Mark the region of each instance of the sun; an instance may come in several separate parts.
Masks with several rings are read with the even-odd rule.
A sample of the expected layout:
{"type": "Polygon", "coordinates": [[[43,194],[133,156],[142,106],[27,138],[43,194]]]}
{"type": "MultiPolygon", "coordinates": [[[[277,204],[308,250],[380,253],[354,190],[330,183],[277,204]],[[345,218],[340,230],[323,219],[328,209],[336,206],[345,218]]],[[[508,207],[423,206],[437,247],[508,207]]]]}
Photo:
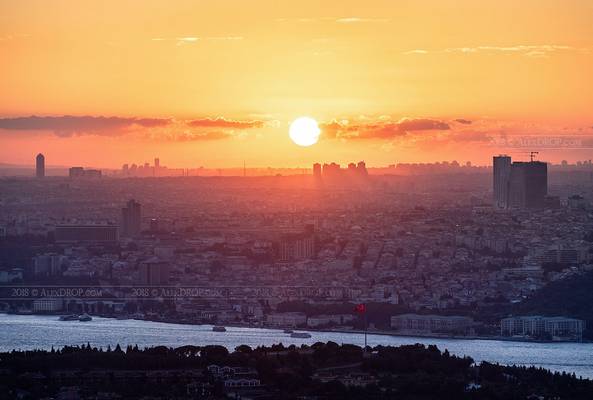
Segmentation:
{"type": "Polygon", "coordinates": [[[315,119],[308,117],[299,117],[293,121],[290,125],[289,131],[289,135],[292,141],[296,144],[300,146],[307,147],[312,145],[318,142],[319,136],[321,132],[317,122],[315,119]]]}

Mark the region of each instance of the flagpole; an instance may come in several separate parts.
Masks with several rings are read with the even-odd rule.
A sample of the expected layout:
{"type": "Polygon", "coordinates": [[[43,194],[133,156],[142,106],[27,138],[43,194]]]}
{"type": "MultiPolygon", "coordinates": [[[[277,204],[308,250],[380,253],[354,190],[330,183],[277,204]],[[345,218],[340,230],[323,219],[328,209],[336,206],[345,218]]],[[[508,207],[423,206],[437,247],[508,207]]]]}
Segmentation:
{"type": "Polygon", "coordinates": [[[364,350],[366,353],[367,343],[367,315],[366,310],[365,308],[364,317],[364,350]]]}

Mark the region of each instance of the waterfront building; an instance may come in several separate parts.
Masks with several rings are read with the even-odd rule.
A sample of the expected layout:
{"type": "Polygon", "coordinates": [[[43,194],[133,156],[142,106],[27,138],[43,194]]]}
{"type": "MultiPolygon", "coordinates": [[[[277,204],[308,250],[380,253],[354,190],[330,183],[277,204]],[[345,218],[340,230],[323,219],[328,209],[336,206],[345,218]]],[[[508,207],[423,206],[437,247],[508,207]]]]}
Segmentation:
{"type": "Polygon", "coordinates": [[[419,333],[450,333],[465,334],[469,333],[474,324],[473,318],[461,316],[420,315],[415,314],[404,314],[391,317],[391,326],[394,330],[419,333]]]}
{"type": "Polygon", "coordinates": [[[271,313],[266,316],[266,320],[267,324],[271,326],[284,327],[296,327],[304,325],[307,323],[307,317],[304,313],[296,312],[287,312],[285,313],[271,313]]]}
{"type": "Polygon", "coordinates": [[[538,338],[556,340],[572,340],[581,341],[583,331],[585,328],[585,321],[573,318],[559,317],[527,316],[516,316],[502,319],[500,324],[501,336],[512,336],[526,338],[538,338]]]}
{"type": "Polygon", "coordinates": [[[63,300],[60,298],[41,298],[33,300],[32,305],[32,309],[34,313],[54,312],[61,311],[63,308],[63,300]]]}

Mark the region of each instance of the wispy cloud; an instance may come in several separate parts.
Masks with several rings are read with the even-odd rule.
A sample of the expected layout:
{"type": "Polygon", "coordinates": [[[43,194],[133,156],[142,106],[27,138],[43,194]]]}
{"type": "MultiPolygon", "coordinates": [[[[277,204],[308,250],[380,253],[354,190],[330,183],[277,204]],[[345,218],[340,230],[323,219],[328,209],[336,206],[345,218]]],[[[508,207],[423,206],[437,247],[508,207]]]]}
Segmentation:
{"type": "Polygon", "coordinates": [[[278,22],[290,22],[307,23],[326,22],[342,24],[372,23],[382,23],[391,21],[387,18],[376,18],[364,17],[350,16],[348,17],[330,17],[308,18],[276,18],[275,21],[278,22]]]}
{"type": "Polygon", "coordinates": [[[382,18],[375,18],[353,17],[345,17],[343,18],[336,18],[335,22],[343,24],[367,23],[384,22],[388,22],[389,20],[390,19],[382,18]]]}
{"type": "Polygon", "coordinates": [[[244,40],[244,37],[242,36],[215,36],[211,37],[205,37],[204,40],[215,41],[235,41],[244,40]]]}
{"type": "Polygon", "coordinates": [[[428,50],[420,49],[413,49],[415,50],[410,50],[403,53],[405,54],[428,54],[429,52],[428,50]]]}
{"type": "Polygon", "coordinates": [[[446,53],[469,54],[513,54],[522,55],[527,57],[540,58],[545,58],[555,53],[566,52],[585,52],[589,49],[575,47],[566,45],[546,44],[541,45],[523,45],[501,46],[493,46],[487,45],[468,47],[453,47],[441,49],[411,49],[402,53],[407,55],[416,54],[420,55],[427,54],[441,54],[446,53]]]}
{"type": "Polygon", "coordinates": [[[178,46],[195,43],[199,41],[239,41],[245,38],[242,36],[212,36],[206,37],[188,36],[183,37],[173,37],[175,38],[158,37],[152,38],[151,41],[158,42],[174,42],[178,46]]]}

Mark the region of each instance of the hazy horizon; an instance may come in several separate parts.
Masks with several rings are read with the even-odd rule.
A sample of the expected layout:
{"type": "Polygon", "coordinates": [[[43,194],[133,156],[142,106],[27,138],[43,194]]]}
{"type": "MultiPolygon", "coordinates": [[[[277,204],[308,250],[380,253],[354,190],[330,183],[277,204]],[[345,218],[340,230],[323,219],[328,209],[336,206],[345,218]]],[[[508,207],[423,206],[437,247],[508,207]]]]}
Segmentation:
{"type": "Polygon", "coordinates": [[[342,164],[361,159],[371,166],[450,159],[488,165],[493,154],[540,150],[540,159],[556,163],[588,159],[593,145],[593,84],[589,76],[593,66],[593,27],[590,22],[593,4],[581,1],[484,2],[478,8],[473,1],[427,3],[378,1],[369,4],[352,1],[279,3],[264,0],[247,4],[225,1],[204,3],[151,1],[139,8],[136,2],[3,2],[0,29],[0,55],[5,62],[0,81],[0,162],[29,165],[39,151],[53,164],[119,168],[122,164],[150,160],[157,154],[171,166],[185,168],[198,165],[225,168],[244,164],[277,167],[303,166],[328,159],[342,164]],[[319,142],[309,147],[296,146],[288,136],[289,124],[299,116],[310,116],[320,124],[319,142]]]}

